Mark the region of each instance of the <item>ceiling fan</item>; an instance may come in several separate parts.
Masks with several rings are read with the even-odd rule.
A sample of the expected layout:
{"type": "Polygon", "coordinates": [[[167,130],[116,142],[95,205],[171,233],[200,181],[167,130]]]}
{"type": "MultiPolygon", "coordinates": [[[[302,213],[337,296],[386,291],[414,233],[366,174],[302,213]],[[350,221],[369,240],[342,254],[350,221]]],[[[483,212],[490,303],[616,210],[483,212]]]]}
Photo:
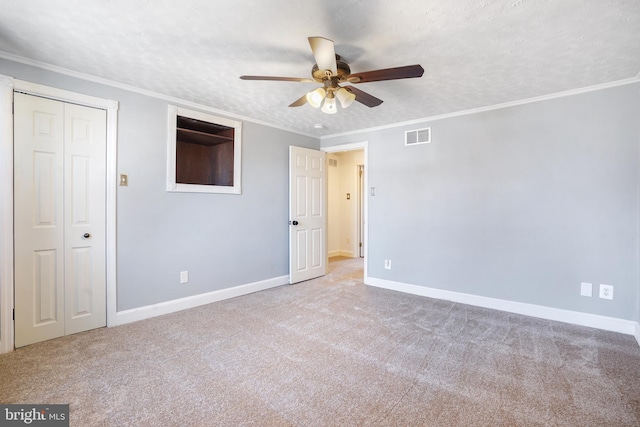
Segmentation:
{"type": "Polygon", "coordinates": [[[351,105],[353,101],[357,101],[369,107],[379,106],[383,101],[353,86],[341,86],[341,84],[348,83],[354,84],[388,80],[422,77],[424,70],[419,64],[371,71],[352,74],[349,65],[335,52],[334,41],[321,37],[309,37],[308,40],[316,62],[313,67],[311,73],[313,78],[280,77],[276,76],[256,76],[244,75],[239,78],[246,80],[286,81],[297,82],[318,82],[324,85],[304,95],[292,103],[288,107],[298,107],[307,103],[318,109],[322,104],[322,111],[329,114],[333,114],[337,112],[336,98],[340,103],[342,108],[346,108],[351,105]]]}

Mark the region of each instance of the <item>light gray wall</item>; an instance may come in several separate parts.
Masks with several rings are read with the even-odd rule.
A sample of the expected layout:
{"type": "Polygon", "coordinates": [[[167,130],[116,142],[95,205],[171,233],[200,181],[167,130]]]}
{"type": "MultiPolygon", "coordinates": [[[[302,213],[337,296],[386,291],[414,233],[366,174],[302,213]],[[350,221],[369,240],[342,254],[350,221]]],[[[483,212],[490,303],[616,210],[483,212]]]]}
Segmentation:
{"type": "Polygon", "coordinates": [[[432,121],[423,124],[323,139],[321,145],[328,146],[367,140],[369,144],[369,185],[376,188],[376,196],[369,198],[368,276],[410,284],[631,320],[639,319],[640,290],[638,272],[638,205],[640,125],[640,84],[634,84],[486,112],[432,121]],[[433,143],[405,148],[404,131],[431,125],[433,143]],[[614,301],[597,298],[599,283],[614,285],[614,301]],[[580,282],[593,282],[595,297],[589,298],[580,296],[580,282]],[[383,269],[384,259],[392,259],[392,270],[383,269]]]}
{"type": "Polygon", "coordinates": [[[288,145],[318,148],[319,143],[317,139],[249,122],[243,122],[242,160],[242,195],[171,193],[165,192],[166,172],[167,110],[168,102],[132,92],[94,83],[0,59],[0,73],[23,80],[90,95],[119,101],[118,124],[118,172],[129,174],[129,187],[117,187],[117,307],[119,311],[287,275],[288,267],[288,145]],[[189,284],[179,285],[179,271],[189,270],[189,284]]]}

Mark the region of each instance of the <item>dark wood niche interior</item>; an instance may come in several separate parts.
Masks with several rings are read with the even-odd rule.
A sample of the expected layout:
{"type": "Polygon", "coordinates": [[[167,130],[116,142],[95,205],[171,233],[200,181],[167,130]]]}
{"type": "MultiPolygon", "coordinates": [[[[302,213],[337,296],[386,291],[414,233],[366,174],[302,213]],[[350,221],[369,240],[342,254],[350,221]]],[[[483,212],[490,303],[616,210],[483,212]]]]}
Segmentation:
{"type": "Polygon", "coordinates": [[[176,183],[224,186],[233,186],[234,166],[234,128],[214,123],[207,122],[178,115],[177,120],[176,145],[176,183]]]}

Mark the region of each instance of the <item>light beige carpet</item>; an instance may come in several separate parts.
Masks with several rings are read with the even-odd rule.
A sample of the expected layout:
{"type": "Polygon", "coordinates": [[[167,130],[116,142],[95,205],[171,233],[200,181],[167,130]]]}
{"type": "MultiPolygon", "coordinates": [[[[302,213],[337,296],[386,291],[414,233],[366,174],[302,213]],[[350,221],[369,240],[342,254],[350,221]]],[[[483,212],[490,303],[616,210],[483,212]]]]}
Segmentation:
{"type": "Polygon", "coordinates": [[[182,312],[114,328],[96,330],[37,344],[0,356],[0,403],[70,403],[72,426],[515,426],[640,426],[640,348],[633,337],[363,286],[361,259],[332,262],[327,277],[291,286],[284,286],[182,312]]]}

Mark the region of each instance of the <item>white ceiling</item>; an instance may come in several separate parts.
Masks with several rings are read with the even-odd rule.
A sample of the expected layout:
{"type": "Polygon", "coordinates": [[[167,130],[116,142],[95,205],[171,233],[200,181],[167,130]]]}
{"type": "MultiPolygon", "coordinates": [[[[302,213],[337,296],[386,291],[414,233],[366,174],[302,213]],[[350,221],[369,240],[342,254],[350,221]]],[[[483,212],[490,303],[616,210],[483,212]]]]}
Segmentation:
{"type": "Polygon", "coordinates": [[[329,135],[472,109],[638,77],[640,70],[640,0],[345,0],[303,1],[281,0],[248,1],[184,0],[0,0],[0,51],[190,101],[315,136],[329,135]],[[370,108],[358,103],[331,116],[309,106],[289,108],[289,104],[317,85],[311,83],[242,81],[240,74],[309,77],[314,61],[306,37],[321,36],[335,40],[336,50],[350,65],[352,73],[419,63],[426,69],[423,78],[359,84],[358,88],[384,100],[380,107],[370,108]],[[324,124],[325,129],[313,129],[316,123],[324,124]]]}

